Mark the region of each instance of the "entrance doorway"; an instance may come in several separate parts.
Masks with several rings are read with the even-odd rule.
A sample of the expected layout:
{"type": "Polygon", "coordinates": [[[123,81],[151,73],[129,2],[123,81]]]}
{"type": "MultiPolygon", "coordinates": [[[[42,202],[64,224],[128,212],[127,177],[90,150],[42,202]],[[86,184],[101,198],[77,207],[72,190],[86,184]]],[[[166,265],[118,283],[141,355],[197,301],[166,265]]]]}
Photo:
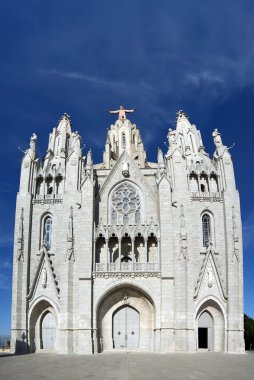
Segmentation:
{"type": "Polygon", "coordinates": [[[55,318],[52,313],[48,312],[47,313],[44,317],[41,324],[41,348],[44,349],[51,349],[51,350],[55,349],[56,326],[55,318]]]}
{"type": "Polygon", "coordinates": [[[201,349],[213,350],[213,337],[214,333],[213,328],[213,319],[211,315],[206,311],[204,311],[199,318],[198,327],[198,348],[201,349]]]}
{"type": "Polygon", "coordinates": [[[129,306],[124,306],[116,311],[113,315],[112,321],[113,327],[113,336],[114,348],[119,349],[137,349],[139,346],[140,317],[138,312],[133,308],[129,306]]]}

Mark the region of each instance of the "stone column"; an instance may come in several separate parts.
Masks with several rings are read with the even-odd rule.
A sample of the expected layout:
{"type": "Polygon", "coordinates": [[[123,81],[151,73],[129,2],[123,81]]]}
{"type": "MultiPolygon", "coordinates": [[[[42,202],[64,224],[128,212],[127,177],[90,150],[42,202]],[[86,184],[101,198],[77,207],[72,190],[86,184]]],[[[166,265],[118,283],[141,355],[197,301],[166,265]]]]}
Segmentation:
{"type": "Polygon", "coordinates": [[[145,245],[145,264],[146,262],[145,268],[147,269],[148,255],[147,240],[147,238],[144,239],[145,245]]]}
{"type": "Polygon", "coordinates": [[[108,246],[108,239],[105,239],[106,245],[106,250],[107,264],[106,263],[107,267],[108,272],[110,269],[110,254],[108,246]]]}
{"type": "Polygon", "coordinates": [[[131,246],[132,244],[131,252],[132,266],[133,271],[135,269],[134,258],[134,240],[135,239],[131,238],[131,246]]]}
{"type": "Polygon", "coordinates": [[[95,273],[96,269],[96,239],[94,239],[93,248],[93,270],[95,273]]]}
{"type": "Polygon", "coordinates": [[[122,238],[118,239],[118,245],[119,259],[119,271],[121,271],[121,239],[122,238]]]}

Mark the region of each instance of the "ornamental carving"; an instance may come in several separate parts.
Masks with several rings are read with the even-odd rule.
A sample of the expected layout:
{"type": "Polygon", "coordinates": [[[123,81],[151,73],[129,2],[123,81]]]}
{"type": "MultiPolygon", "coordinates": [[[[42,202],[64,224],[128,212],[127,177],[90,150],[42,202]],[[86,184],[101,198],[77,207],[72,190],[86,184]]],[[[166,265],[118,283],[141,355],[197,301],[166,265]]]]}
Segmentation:
{"type": "Polygon", "coordinates": [[[127,183],[123,183],[120,187],[117,188],[113,194],[112,199],[112,215],[111,213],[112,223],[124,224],[127,223],[138,223],[140,220],[140,212],[141,204],[139,195],[137,191],[131,184],[127,183]]]}

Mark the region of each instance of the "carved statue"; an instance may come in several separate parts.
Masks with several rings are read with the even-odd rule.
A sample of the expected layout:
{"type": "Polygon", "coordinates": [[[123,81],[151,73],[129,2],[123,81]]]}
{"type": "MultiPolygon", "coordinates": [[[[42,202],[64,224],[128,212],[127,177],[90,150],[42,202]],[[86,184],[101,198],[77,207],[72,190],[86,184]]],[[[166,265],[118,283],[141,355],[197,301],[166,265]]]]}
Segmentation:
{"type": "Polygon", "coordinates": [[[172,147],[175,145],[176,145],[176,133],[175,129],[174,131],[170,128],[168,131],[168,136],[167,134],[168,140],[168,142],[171,148],[172,147]]]}
{"type": "Polygon", "coordinates": [[[214,141],[214,143],[217,149],[218,148],[223,147],[222,138],[221,140],[221,135],[218,131],[216,128],[212,134],[214,141]]]}
{"type": "Polygon", "coordinates": [[[30,147],[34,152],[36,148],[37,139],[37,135],[34,133],[33,133],[30,139],[30,147]]]}
{"type": "Polygon", "coordinates": [[[91,177],[93,168],[93,166],[92,153],[91,148],[88,152],[87,157],[87,161],[86,165],[85,170],[87,176],[91,177]]]}
{"type": "Polygon", "coordinates": [[[80,152],[81,138],[81,137],[78,132],[79,131],[74,131],[76,132],[72,132],[72,148],[79,156],[80,152]]]}
{"type": "Polygon", "coordinates": [[[210,266],[207,271],[208,275],[208,287],[211,288],[213,283],[213,270],[211,266],[210,266]]]}
{"type": "Polygon", "coordinates": [[[124,176],[125,177],[129,176],[129,163],[126,161],[124,161],[122,165],[122,173],[124,176]]]}
{"type": "Polygon", "coordinates": [[[117,110],[113,110],[111,111],[110,109],[109,113],[114,114],[118,114],[118,119],[122,121],[126,120],[126,113],[132,113],[137,109],[133,108],[135,109],[126,109],[122,106],[119,107],[121,108],[117,110]]]}
{"type": "Polygon", "coordinates": [[[42,287],[45,288],[46,288],[47,284],[47,271],[45,267],[44,267],[42,271],[42,287]]]}

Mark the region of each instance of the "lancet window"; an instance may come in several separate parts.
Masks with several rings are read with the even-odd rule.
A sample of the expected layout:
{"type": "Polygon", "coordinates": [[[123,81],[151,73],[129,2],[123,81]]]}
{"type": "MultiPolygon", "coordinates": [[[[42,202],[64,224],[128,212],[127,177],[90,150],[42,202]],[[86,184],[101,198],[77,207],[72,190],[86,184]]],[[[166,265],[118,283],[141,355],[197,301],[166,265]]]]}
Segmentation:
{"type": "Polygon", "coordinates": [[[203,241],[203,246],[206,247],[208,246],[208,243],[211,236],[211,219],[210,217],[207,213],[202,216],[202,223],[203,241]]]}
{"type": "Polygon", "coordinates": [[[44,219],[43,236],[43,241],[47,248],[48,249],[52,248],[51,247],[52,239],[52,220],[50,216],[48,216],[44,219]]]}
{"type": "Polygon", "coordinates": [[[122,147],[124,151],[126,148],[126,137],[125,133],[122,133],[122,147]]]}

